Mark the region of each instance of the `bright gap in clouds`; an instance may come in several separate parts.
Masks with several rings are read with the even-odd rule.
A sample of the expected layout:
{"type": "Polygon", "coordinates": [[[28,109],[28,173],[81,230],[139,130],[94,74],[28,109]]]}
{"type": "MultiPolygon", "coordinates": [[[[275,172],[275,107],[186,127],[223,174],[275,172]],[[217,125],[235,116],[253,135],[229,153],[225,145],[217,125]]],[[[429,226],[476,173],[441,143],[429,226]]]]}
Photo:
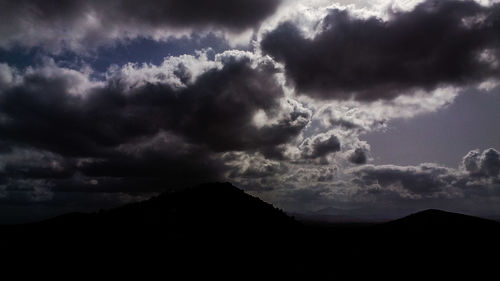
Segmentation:
{"type": "MultiPolygon", "coordinates": [[[[102,73],[107,71],[110,66],[115,65],[121,66],[127,63],[149,64],[160,65],[167,56],[178,56],[186,54],[195,54],[195,51],[210,48],[213,54],[220,53],[226,50],[232,49],[226,41],[222,38],[218,37],[212,33],[204,35],[199,35],[195,34],[179,38],[171,38],[159,42],[155,40],[143,38],[121,42],[108,46],[104,46],[85,54],[79,54],[68,51],[63,52],[57,55],[50,55],[59,65],[71,68],[78,68],[88,64],[96,73],[102,73]]],[[[9,50],[0,49],[0,61],[19,68],[25,68],[31,65],[41,64],[49,55],[43,50],[39,48],[26,49],[21,47],[17,47],[9,50]]],[[[246,49],[242,47],[239,49],[246,49]]]]}
{"type": "Polygon", "coordinates": [[[500,119],[500,112],[498,108],[500,101],[499,89],[495,89],[488,93],[475,90],[470,90],[458,96],[454,102],[442,110],[408,119],[400,119],[390,122],[386,130],[369,133],[361,138],[371,144],[375,164],[387,164],[410,165],[426,162],[435,162],[451,167],[456,167],[462,157],[472,148],[486,149],[490,147],[500,150],[500,131],[498,127],[500,119]],[[392,143],[388,147],[387,143],[392,143]]]}

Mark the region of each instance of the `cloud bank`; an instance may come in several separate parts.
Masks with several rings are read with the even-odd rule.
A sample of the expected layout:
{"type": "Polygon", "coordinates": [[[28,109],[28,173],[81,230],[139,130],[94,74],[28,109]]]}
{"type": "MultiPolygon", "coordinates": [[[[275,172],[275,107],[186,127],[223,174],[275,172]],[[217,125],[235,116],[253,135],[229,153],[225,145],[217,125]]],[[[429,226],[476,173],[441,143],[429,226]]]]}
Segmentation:
{"type": "Polygon", "coordinates": [[[375,17],[363,18],[356,17],[347,10],[332,9],[318,24],[316,37],[308,39],[292,21],[285,22],[265,35],[261,43],[263,52],[284,64],[288,80],[303,94],[322,99],[356,99],[366,101],[382,99],[392,99],[406,92],[418,89],[428,91],[447,85],[461,86],[481,82],[499,75],[498,55],[500,46],[497,37],[499,30],[500,5],[496,4],[485,8],[474,1],[427,1],[417,5],[411,12],[391,12],[388,21],[375,17]]]}
{"type": "Polygon", "coordinates": [[[233,33],[238,33],[257,27],[261,21],[274,13],[280,4],[282,0],[214,0],[210,1],[198,0],[185,1],[181,0],[169,0],[165,1],[151,0],[140,1],[124,0],[101,1],[93,0],[89,1],[75,0],[51,0],[47,1],[25,0],[15,1],[1,0],[0,5],[0,16],[2,20],[0,24],[0,48],[11,48],[15,46],[30,47],[41,47],[50,52],[58,52],[62,50],[71,50],[81,52],[107,44],[112,44],[114,40],[123,40],[148,37],[158,39],[163,39],[181,34],[188,34],[194,31],[218,31],[233,33]]]}

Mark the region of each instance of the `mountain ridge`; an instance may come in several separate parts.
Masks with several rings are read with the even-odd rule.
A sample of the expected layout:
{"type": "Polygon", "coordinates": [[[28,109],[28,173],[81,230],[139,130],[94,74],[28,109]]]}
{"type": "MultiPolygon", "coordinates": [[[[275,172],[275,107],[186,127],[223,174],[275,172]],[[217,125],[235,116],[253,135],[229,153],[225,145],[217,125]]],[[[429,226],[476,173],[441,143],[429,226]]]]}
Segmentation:
{"type": "Polygon", "coordinates": [[[412,265],[423,263],[453,265],[469,261],[468,257],[475,256],[474,263],[489,263],[485,256],[500,250],[500,244],[497,238],[500,233],[500,223],[480,218],[433,209],[426,210],[386,223],[340,227],[336,224],[305,224],[297,221],[280,210],[256,197],[250,195],[228,183],[213,183],[162,194],[147,200],[89,214],[74,213],[31,224],[0,227],[1,242],[0,248],[5,255],[29,263],[62,264],[65,268],[81,270],[79,266],[90,264],[96,268],[106,264],[105,270],[117,270],[122,267],[152,270],[160,275],[165,273],[162,269],[166,268],[170,277],[175,273],[198,278],[207,274],[237,276],[242,273],[257,278],[264,276],[312,279],[317,277],[366,276],[390,263],[402,269],[412,270],[412,265]]]}
{"type": "MultiPolygon", "coordinates": [[[[63,215],[42,221],[34,224],[46,224],[75,223],[70,220],[75,219],[79,222],[92,220],[108,225],[132,224],[137,225],[160,225],[171,222],[174,215],[183,216],[182,220],[192,220],[198,223],[204,223],[203,219],[216,221],[220,218],[228,217],[235,218],[239,215],[239,220],[255,224],[261,222],[268,225],[271,219],[276,219],[273,223],[280,221],[284,223],[294,223],[292,219],[282,211],[256,197],[249,195],[231,184],[227,183],[217,183],[203,184],[172,192],[165,192],[146,200],[127,204],[107,210],[91,213],[75,213],[63,215]]],[[[174,221],[180,221],[177,217],[174,221]]],[[[238,220],[232,223],[238,224],[238,220]]]]}

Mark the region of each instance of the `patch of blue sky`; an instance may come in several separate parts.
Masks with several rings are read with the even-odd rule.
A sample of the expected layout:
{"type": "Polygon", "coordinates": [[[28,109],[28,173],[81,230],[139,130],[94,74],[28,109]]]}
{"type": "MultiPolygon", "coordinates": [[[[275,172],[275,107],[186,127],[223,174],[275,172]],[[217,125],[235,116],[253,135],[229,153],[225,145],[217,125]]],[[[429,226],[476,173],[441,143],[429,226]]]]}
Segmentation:
{"type": "MultiPolygon", "coordinates": [[[[129,63],[147,63],[157,65],[161,64],[166,57],[171,56],[179,56],[185,54],[195,54],[195,51],[204,49],[211,48],[214,54],[222,52],[226,50],[233,49],[224,38],[219,37],[212,33],[203,36],[196,34],[179,38],[173,38],[163,41],[156,41],[152,39],[142,38],[116,43],[112,46],[105,46],[85,54],[81,54],[69,51],[66,51],[56,55],[49,55],[40,48],[34,48],[28,49],[19,47],[15,47],[8,50],[0,49],[0,63],[6,63],[18,69],[24,69],[29,66],[34,66],[42,64],[48,58],[53,59],[58,65],[70,68],[80,68],[85,65],[89,66],[95,71],[97,75],[104,73],[111,65],[116,65],[120,66],[129,63]]],[[[241,47],[237,49],[245,50],[250,49],[250,47],[241,47]]]]}

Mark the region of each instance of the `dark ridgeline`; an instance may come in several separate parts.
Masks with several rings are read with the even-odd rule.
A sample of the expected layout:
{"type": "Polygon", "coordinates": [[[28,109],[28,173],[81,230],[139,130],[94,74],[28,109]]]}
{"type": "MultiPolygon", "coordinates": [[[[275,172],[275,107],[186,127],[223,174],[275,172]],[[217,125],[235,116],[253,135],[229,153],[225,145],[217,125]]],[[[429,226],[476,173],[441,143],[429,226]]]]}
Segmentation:
{"type": "Polygon", "coordinates": [[[228,277],[236,280],[252,277],[262,279],[272,277],[283,279],[288,278],[316,279],[320,277],[376,277],[406,279],[411,276],[430,277],[437,271],[444,277],[479,270],[483,273],[495,268],[500,247],[500,223],[474,217],[434,210],[428,210],[391,222],[372,225],[318,224],[304,224],[298,222],[273,206],[247,194],[228,183],[213,183],[164,194],[146,201],[92,214],[69,214],[37,223],[0,227],[1,250],[5,268],[11,264],[28,268],[38,267],[60,273],[83,275],[105,274],[116,277],[131,276],[167,278],[176,276],[191,277],[228,277]]]}
{"type": "MultiPolygon", "coordinates": [[[[302,225],[283,212],[227,183],[215,183],[202,185],[173,192],[167,192],[149,200],[91,214],[73,213],[36,223],[23,225],[5,226],[1,228],[0,240],[9,242],[0,244],[0,251],[10,259],[32,264],[46,263],[50,265],[56,265],[60,269],[68,269],[86,272],[92,271],[120,273],[136,271],[146,274],[160,273],[168,277],[181,274],[187,277],[238,273],[245,276],[260,273],[266,273],[282,275],[294,261],[297,244],[293,237],[299,233],[302,225]]],[[[291,266],[294,271],[298,264],[291,266]]]]}

